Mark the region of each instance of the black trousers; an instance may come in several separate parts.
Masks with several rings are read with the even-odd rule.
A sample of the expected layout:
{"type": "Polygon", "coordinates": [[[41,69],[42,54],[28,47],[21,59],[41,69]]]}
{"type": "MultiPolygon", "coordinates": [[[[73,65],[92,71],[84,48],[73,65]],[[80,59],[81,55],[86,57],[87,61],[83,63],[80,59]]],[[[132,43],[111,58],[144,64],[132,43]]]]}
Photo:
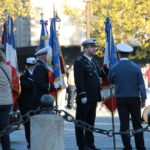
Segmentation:
{"type": "MultiPolygon", "coordinates": [[[[96,114],[96,110],[97,102],[88,102],[85,104],[77,103],[76,115],[76,119],[79,120],[81,120],[93,126],[94,126],[96,114]]],[[[75,126],[75,129],[76,139],[78,147],[82,147],[87,146],[89,147],[93,145],[94,143],[94,138],[93,133],[82,129],[79,127],[75,126]]]]}
{"type": "MultiPolygon", "coordinates": [[[[9,119],[8,121],[10,111],[12,106],[13,105],[0,105],[0,131],[1,131],[9,125],[9,119]]],[[[0,138],[3,150],[10,150],[10,141],[9,134],[7,134],[5,135],[0,138]]]]}
{"type": "MultiPolygon", "coordinates": [[[[134,130],[143,128],[142,127],[141,122],[141,116],[140,99],[135,97],[133,98],[117,98],[117,107],[119,115],[120,121],[120,131],[127,131],[129,128],[129,116],[131,115],[133,127],[134,130]]],[[[143,133],[139,133],[134,135],[135,141],[136,146],[137,150],[145,150],[144,143],[143,133]]],[[[132,147],[130,141],[130,137],[126,135],[121,135],[122,141],[123,141],[124,149],[125,150],[132,150],[132,147]]]]}
{"type": "MultiPolygon", "coordinates": [[[[25,123],[24,122],[25,135],[27,143],[28,143],[27,148],[30,148],[30,121],[29,121],[25,123]]],[[[28,112],[21,112],[22,116],[26,113],[28,112]]],[[[26,118],[23,119],[26,120],[26,118]]]]}

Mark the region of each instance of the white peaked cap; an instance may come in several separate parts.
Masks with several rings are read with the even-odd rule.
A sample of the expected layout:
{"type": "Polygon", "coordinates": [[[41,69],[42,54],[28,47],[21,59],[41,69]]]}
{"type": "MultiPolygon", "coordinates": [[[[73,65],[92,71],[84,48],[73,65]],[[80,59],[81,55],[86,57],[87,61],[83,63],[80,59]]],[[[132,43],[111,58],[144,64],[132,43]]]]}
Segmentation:
{"type": "Polygon", "coordinates": [[[128,52],[129,53],[133,51],[133,49],[130,45],[122,43],[120,43],[116,45],[116,49],[120,52],[128,52]]]}
{"type": "Polygon", "coordinates": [[[30,57],[26,59],[26,64],[33,64],[33,66],[36,62],[36,59],[34,57],[30,57]]]}
{"type": "Polygon", "coordinates": [[[88,39],[82,42],[81,44],[82,46],[89,45],[96,45],[96,41],[97,42],[95,38],[92,38],[88,39]]]}
{"type": "Polygon", "coordinates": [[[43,54],[48,52],[48,47],[44,47],[46,48],[43,48],[39,50],[35,53],[36,56],[39,55],[43,54]]]}

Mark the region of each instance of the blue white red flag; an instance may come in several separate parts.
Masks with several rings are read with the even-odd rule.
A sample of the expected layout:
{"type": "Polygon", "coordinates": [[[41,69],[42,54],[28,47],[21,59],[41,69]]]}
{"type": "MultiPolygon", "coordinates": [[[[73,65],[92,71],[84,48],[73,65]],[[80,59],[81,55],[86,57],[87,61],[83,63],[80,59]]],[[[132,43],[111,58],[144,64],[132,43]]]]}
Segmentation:
{"type": "MultiPolygon", "coordinates": [[[[106,39],[106,43],[104,55],[104,63],[102,64],[107,65],[108,69],[109,68],[118,61],[117,56],[116,50],[115,48],[114,41],[112,33],[112,28],[111,24],[110,19],[111,18],[107,17],[105,23],[106,39]]],[[[102,86],[101,94],[104,99],[103,103],[105,104],[106,108],[110,111],[115,111],[116,109],[116,99],[114,95],[114,88],[110,87],[110,85],[106,77],[104,77],[103,79],[102,77],[102,81],[101,88],[102,86]]]]}
{"type": "Polygon", "coordinates": [[[118,61],[117,56],[116,50],[115,48],[114,39],[112,33],[112,28],[111,24],[110,19],[111,18],[107,17],[105,23],[106,40],[106,43],[104,57],[104,65],[108,65],[106,66],[110,67],[118,61]]]}
{"type": "Polygon", "coordinates": [[[40,40],[39,49],[40,49],[44,48],[48,46],[48,41],[49,37],[47,29],[46,25],[47,26],[48,21],[40,20],[41,26],[41,31],[40,40]]]}
{"type": "Polygon", "coordinates": [[[48,48],[48,52],[47,59],[48,65],[50,65],[51,67],[52,63],[51,65],[52,57],[52,50],[49,44],[49,36],[47,28],[48,22],[48,21],[41,20],[40,22],[41,24],[41,33],[40,40],[39,49],[41,49],[47,47],[48,48]]]}
{"type": "MultiPolygon", "coordinates": [[[[47,56],[47,66],[48,70],[49,82],[50,84],[54,83],[54,76],[52,64],[52,49],[49,44],[49,36],[47,28],[48,22],[48,21],[41,20],[40,22],[41,24],[41,33],[40,40],[39,49],[43,49],[43,48],[47,47],[48,51],[47,56]]],[[[51,95],[55,97],[56,95],[56,91],[52,91],[54,92],[50,92],[51,95]]]]}
{"type": "Polygon", "coordinates": [[[56,88],[60,88],[64,87],[64,83],[62,75],[64,74],[62,73],[65,73],[64,65],[64,61],[63,60],[61,51],[57,37],[56,28],[56,23],[58,19],[52,18],[54,19],[51,19],[50,31],[50,35],[49,44],[51,46],[52,50],[52,60],[54,75],[54,80],[55,86],[56,88]]]}
{"type": "Polygon", "coordinates": [[[17,57],[15,41],[14,37],[13,26],[13,21],[11,17],[9,15],[8,18],[4,25],[2,41],[2,44],[4,44],[4,50],[6,57],[6,64],[10,65],[12,69],[12,93],[14,105],[14,110],[16,110],[18,106],[17,105],[17,101],[19,94],[19,79],[18,68],[17,57]]]}

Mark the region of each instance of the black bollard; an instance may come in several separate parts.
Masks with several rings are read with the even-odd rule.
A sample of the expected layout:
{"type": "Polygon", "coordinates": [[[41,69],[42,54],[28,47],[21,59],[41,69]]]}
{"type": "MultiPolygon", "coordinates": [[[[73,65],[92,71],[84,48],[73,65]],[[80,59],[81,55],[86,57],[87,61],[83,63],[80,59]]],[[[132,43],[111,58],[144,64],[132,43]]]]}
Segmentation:
{"type": "Polygon", "coordinates": [[[41,114],[53,114],[52,110],[54,102],[54,98],[51,96],[47,94],[46,94],[41,97],[40,106],[41,111],[42,109],[41,114]]]}
{"type": "Polygon", "coordinates": [[[148,120],[148,125],[150,125],[150,110],[149,110],[147,115],[149,116],[147,116],[148,120]]]}

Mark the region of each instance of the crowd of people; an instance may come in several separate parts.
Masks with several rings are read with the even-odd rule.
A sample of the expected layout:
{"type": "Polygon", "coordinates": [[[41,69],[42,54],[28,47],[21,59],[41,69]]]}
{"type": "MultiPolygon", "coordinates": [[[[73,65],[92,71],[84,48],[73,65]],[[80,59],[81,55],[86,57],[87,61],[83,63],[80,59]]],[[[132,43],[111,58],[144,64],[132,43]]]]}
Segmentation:
{"type": "MultiPolygon", "coordinates": [[[[119,61],[109,69],[106,65],[100,68],[94,57],[97,51],[96,46],[97,46],[95,37],[82,42],[81,46],[83,47],[83,53],[70,67],[66,65],[67,71],[66,75],[63,78],[65,85],[62,90],[57,93],[57,102],[58,108],[63,109],[76,109],[76,119],[83,121],[93,126],[94,126],[96,115],[96,109],[98,102],[102,101],[100,90],[101,78],[107,77],[110,83],[115,85],[115,93],[117,101],[117,105],[120,122],[120,131],[123,132],[127,131],[129,128],[129,115],[131,115],[134,129],[142,129],[141,120],[141,115],[140,108],[145,106],[146,94],[144,80],[147,88],[150,88],[150,65],[148,64],[141,70],[138,65],[128,59],[133,49],[133,48],[127,44],[121,43],[116,46],[118,53],[119,61]]],[[[30,110],[37,109],[40,105],[40,101],[41,97],[45,94],[50,94],[56,90],[55,83],[49,82],[49,68],[47,64],[47,57],[48,49],[44,48],[39,50],[35,53],[36,59],[32,57],[26,59],[24,72],[20,75],[20,81],[21,91],[19,99],[19,109],[22,115],[26,113],[30,110]]],[[[5,64],[5,58],[4,53],[0,50],[0,121],[0,131],[1,131],[8,126],[8,120],[12,105],[11,84],[11,68],[5,64]]],[[[82,129],[75,125],[75,132],[77,145],[80,150],[98,150],[94,143],[94,136],[92,132],[82,129]]],[[[146,150],[144,143],[143,133],[135,134],[135,141],[137,150],[146,150]]],[[[121,135],[122,140],[124,148],[124,150],[132,150],[132,146],[130,142],[130,137],[126,135],[121,135]]],[[[1,137],[1,141],[3,150],[10,150],[10,141],[8,133],[7,135],[1,137]]],[[[30,121],[24,124],[26,140],[27,140],[27,148],[30,149],[30,121]]]]}

